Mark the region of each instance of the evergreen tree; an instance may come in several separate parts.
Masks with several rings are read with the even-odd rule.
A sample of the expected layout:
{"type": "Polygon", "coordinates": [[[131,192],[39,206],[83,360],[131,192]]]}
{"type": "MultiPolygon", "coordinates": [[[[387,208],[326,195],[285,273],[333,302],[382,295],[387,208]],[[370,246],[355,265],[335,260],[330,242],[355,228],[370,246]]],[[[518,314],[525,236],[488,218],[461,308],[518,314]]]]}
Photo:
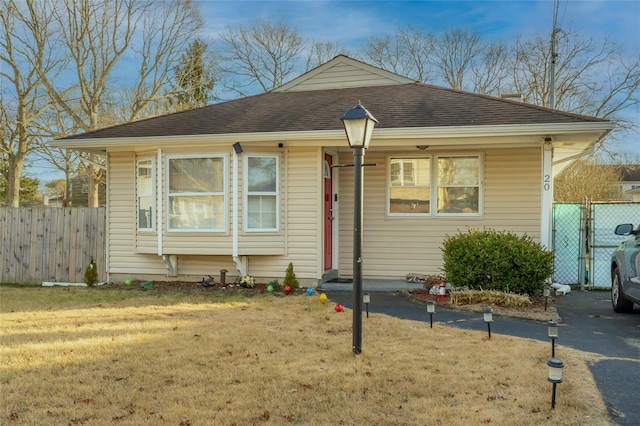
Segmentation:
{"type": "Polygon", "coordinates": [[[285,278],[284,276],[283,285],[285,286],[289,285],[291,289],[291,292],[294,293],[298,290],[299,286],[299,282],[296,277],[295,273],[293,269],[293,264],[290,262],[287,269],[285,273],[285,278]]]}
{"type": "Polygon", "coordinates": [[[176,87],[177,94],[173,105],[177,110],[181,110],[203,106],[207,104],[210,98],[210,94],[214,86],[215,81],[214,70],[214,60],[207,53],[207,45],[203,40],[197,39],[188,46],[186,52],[181,56],[180,63],[175,69],[176,87]]]}

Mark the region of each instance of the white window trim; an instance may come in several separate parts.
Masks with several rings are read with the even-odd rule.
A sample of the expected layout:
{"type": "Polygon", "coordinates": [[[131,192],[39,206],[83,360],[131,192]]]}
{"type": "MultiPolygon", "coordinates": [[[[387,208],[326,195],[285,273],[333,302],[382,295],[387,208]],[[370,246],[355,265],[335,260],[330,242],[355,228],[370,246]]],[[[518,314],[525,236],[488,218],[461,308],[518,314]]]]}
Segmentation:
{"type": "Polygon", "coordinates": [[[281,198],[280,193],[280,156],[277,154],[245,154],[243,164],[243,224],[244,232],[249,233],[272,233],[280,231],[280,202],[281,198]],[[248,172],[249,170],[248,165],[249,159],[255,157],[261,157],[276,158],[276,192],[249,192],[248,172]],[[251,195],[270,195],[276,197],[276,226],[273,228],[248,228],[248,197],[251,195]]]}
{"type": "Polygon", "coordinates": [[[136,180],[135,184],[136,196],[136,221],[137,231],[142,232],[155,232],[155,226],[157,219],[156,187],[156,165],[154,157],[139,157],[136,162],[136,180]],[[139,175],[138,175],[140,164],[139,163],[149,161],[151,162],[151,189],[149,194],[142,194],[138,193],[138,183],[139,175]],[[153,220],[151,220],[150,226],[142,229],[139,222],[140,208],[140,196],[151,195],[151,205],[153,209],[153,220]]]}
{"type": "Polygon", "coordinates": [[[443,153],[427,155],[388,155],[387,160],[386,193],[386,216],[389,218],[425,218],[450,217],[459,218],[482,217],[484,213],[483,199],[484,189],[484,154],[475,152],[470,153],[459,153],[449,154],[443,153]],[[438,158],[453,158],[456,157],[477,157],[479,161],[478,202],[478,213],[438,213],[437,209],[438,205],[438,190],[440,187],[438,179],[438,158]],[[390,213],[391,183],[391,160],[394,159],[430,159],[430,213],[390,213]]]}
{"type": "Polygon", "coordinates": [[[165,178],[165,200],[167,208],[165,214],[166,233],[224,233],[228,232],[229,222],[229,187],[228,178],[228,154],[185,154],[183,155],[167,155],[165,162],[166,175],[165,178]],[[178,193],[181,195],[192,195],[196,196],[211,195],[223,195],[224,199],[224,223],[222,228],[218,229],[214,228],[208,229],[198,229],[170,228],[170,196],[172,195],[170,192],[170,160],[177,159],[203,159],[206,158],[221,158],[223,161],[223,191],[220,193],[196,193],[190,192],[178,193]]]}

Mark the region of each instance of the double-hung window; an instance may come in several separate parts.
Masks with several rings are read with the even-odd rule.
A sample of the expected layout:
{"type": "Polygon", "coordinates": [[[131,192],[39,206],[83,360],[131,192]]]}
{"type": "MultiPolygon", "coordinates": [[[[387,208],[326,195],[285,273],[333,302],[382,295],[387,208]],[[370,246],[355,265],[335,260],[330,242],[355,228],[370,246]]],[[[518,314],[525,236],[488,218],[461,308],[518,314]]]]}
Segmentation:
{"type": "Polygon", "coordinates": [[[481,214],[481,157],[477,155],[451,155],[447,156],[391,157],[389,161],[388,215],[413,217],[422,216],[477,216],[481,214]]]}
{"type": "Polygon", "coordinates": [[[478,215],[480,212],[479,208],[480,202],[480,156],[446,156],[438,157],[438,207],[437,214],[446,215],[478,215]]]}
{"type": "Polygon", "coordinates": [[[415,158],[390,158],[390,165],[389,213],[392,215],[428,215],[430,211],[431,188],[430,165],[431,161],[430,157],[417,157],[415,158]]]}
{"type": "Polygon", "coordinates": [[[244,189],[244,216],[245,230],[249,232],[268,232],[279,231],[279,207],[280,203],[279,184],[279,157],[275,155],[246,155],[245,160],[244,189]]]}
{"type": "Polygon", "coordinates": [[[168,197],[167,201],[168,231],[211,231],[218,232],[226,230],[227,216],[227,165],[226,156],[208,156],[204,157],[168,157],[168,197]]]}
{"type": "Polygon", "coordinates": [[[137,177],[136,181],[137,201],[137,208],[138,212],[137,227],[139,231],[153,231],[154,227],[155,183],[155,164],[153,158],[141,159],[137,161],[137,177]]]}

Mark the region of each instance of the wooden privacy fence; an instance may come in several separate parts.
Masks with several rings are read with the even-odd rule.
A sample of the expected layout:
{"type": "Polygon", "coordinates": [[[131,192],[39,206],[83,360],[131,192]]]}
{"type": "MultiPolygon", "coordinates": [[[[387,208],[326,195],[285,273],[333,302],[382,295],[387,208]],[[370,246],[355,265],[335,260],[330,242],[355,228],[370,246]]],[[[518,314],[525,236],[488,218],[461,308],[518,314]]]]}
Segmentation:
{"type": "Polygon", "coordinates": [[[106,211],[105,207],[97,208],[10,208],[0,207],[0,283],[39,283],[45,281],[74,282],[84,282],[84,273],[92,255],[96,261],[100,281],[106,281],[106,243],[106,211]]]}

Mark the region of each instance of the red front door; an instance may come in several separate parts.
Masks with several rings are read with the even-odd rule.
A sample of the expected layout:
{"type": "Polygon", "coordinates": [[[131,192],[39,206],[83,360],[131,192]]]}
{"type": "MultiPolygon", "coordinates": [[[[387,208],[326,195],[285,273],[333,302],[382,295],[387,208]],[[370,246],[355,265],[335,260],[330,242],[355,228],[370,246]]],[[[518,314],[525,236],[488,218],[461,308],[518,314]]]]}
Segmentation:
{"type": "Polygon", "coordinates": [[[333,205],[332,182],[332,156],[325,153],[324,156],[323,166],[324,196],[324,270],[332,269],[332,237],[333,205]]]}

